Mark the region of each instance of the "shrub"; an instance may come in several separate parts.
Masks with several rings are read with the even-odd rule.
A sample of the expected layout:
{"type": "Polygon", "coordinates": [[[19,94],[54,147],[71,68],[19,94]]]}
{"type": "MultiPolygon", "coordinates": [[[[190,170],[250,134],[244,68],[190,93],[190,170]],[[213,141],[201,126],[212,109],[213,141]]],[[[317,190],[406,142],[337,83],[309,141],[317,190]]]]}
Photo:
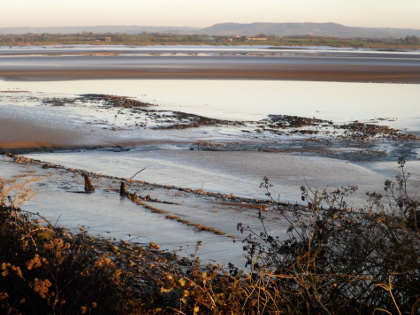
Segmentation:
{"type": "Polygon", "coordinates": [[[97,240],[90,237],[85,233],[71,234],[62,229],[53,227],[40,220],[35,221],[28,219],[32,216],[16,209],[2,206],[0,212],[1,237],[0,242],[0,294],[3,298],[0,302],[0,309],[7,313],[41,314],[60,313],[70,314],[85,313],[113,313],[127,309],[124,304],[129,296],[125,287],[129,278],[126,273],[122,273],[119,267],[97,244],[97,240]]]}
{"type": "MultiPolygon", "coordinates": [[[[243,232],[249,231],[244,248],[248,254],[248,264],[252,265],[253,274],[267,278],[273,290],[277,290],[282,304],[288,306],[292,313],[345,313],[350,312],[362,314],[373,313],[379,311],[391,314],[417,314],[420,309],[420,242],[418,225],[415,218],[418,214],[419,202],[409,196],[407,185],[409,175],[405,169],[405,159],[399,159],[400,172],[395,181],[385,181],[385,194],[368,193],[369,203],[365,208],[357,210],[348,207],[346,200],[358,188],[353,186],[341,188],[331,192],[313,192],[302,186],[302,200],[308,203],[308,208],[304,211],[298,209],[284,214],[284,218],[290,223],[287,239],[283,241],[273,236],[266,229],[258,235],[248,228],[240,227],[243,232]]],[[[270,195],[270,185],[267,178],[263,185],[270,195]]],[[[264,226],[264,219],[261,215],[261,221],[264,226]]]]}

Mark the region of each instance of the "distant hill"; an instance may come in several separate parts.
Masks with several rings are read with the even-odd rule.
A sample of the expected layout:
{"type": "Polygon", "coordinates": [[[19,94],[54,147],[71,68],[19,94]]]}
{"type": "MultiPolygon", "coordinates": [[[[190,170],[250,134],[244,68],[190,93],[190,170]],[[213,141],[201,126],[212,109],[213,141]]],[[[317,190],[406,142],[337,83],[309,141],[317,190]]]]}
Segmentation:
{"type": "Polygon", "coordinates": [[[59,33],[66,34],[87,32],[98,33],[128,33],[133,34],[146,32],[151,33],[193,34],[223,35],[234,36],[239,35],[248,36],[252,36],[260,34],[270,35],[274,35],[282,37],[289,36],[319,36],[349,38],[402,38],[408,36],[415,36],[420,37],[420,30],[416,29],[382,28],[350,27],[335,23],[252,23],[248,24],[232,23],[221,23],[206,28],[182,27],[165,27],[143,26],[97,26],[75,27],[32,27],[10,28],[0,28],[0,34],[50,33],[59,33]]]}
{"type": "Polygon", "coordinates": [[[350,27],[335,23],[253,23],[249,24],[229,23],[220,23],[200,30],[201,33],[212,35],[255,35],[259,34],[274,35],[282,37],[289,36],[305,36],[303,35],[349,38],[401,38],[407,36],[416,36],[420,37],[420,30],[412,29],[382,28],[350,27]]]}

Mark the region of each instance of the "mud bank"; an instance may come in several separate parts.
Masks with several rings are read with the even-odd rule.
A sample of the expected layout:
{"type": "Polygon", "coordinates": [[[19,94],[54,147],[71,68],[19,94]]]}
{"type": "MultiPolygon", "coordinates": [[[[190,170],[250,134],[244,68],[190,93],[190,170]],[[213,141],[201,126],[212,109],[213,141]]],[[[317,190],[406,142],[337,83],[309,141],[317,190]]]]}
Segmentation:
{"type": "Polygon", "coordinates": [[[334,65],[333,67],[327,66],[319,67],[301,66],[298,65],[294,66],[283,66],[273,70],[273,66],[262,70],[258,69],[234,69],[236,70],[204,68],[179,70],[180,69],[165,69],[165,70],[149,68],[150,69],[97,69],[47,70],[43,69],[31,70],[0,70],[0,77],[6,80],[19,80],[23,81],[34,80],[44,81],[53,80],[69,80],[92,79],[126,79],[130,78],[145,79],[214,79],[281,80],[322,81],[347,82],[365,82],[388,83],[409,83],[416,84],[420,83],[420,72],[418,68],[413,69],[404,67],[351,67],[334,65]]]}

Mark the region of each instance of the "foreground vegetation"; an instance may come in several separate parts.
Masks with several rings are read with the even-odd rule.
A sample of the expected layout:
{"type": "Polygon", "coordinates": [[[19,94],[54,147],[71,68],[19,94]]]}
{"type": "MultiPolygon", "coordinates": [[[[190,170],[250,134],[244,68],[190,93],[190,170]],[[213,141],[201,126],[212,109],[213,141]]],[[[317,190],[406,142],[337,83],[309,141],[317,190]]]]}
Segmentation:
{"type": "MultiPolygon", "coordinates": [[[[265,314],[345,314],[351,312],[355,314],[383,313],[388,314],[418,314],[420,310],[420,203],[410,196],[407,185],[409,176],[405,170],[405,160],[400,160],[400,174],[395,181],[386,181],[384,194],[371,193],[367,207],[359,211],[349,208],[346,199],[357,188],[347,187],[331,192],[312,192],[302,187],[302,200],[308,203],[308,211],[301,211],[301,207],[292,208],[283,216],[290,224],[287,240],[278,239],[263,227],[262,234],[238,223],[238,229],[245,234],[244,249],[247,253],[249,269],[246,273],[233,266],[226,269],[216,266],[201,266],[198,260],[190,261],[159,251],[155,243],[143,248],[126,242],[116,242],[92,237],[83,229],[78,233],[71,233],[50,223],[45,219],[19,209],[22,202],[30,197],[29,183],[20,184],[15,180],[0,182],[0,312],[8,314],[265,314]]],[[[261,186],[267,190],[267,196],[271,197],[271,185],[267,178],[261,186]]],[[[260,210],[259,217],[264,227],[264,215],[260,210]]],[[[272,211],[280,211],[273,202],[272,211]]]]}
{"type": "Polygon", "coordinates": [[[307,36],[285,37],[258,35],[253,37],[239,36],[221,36],[199,35],[164,34],[156,33],[127,34],[121,33],[106,33],[102,34],[92,33],[66,34],[34,34],[30,33],[18,35],[13,34],[7,35],[0,35],[0,46],[28,46],[57,45],[61,44],[66,45],[82,44],[101,45],[136,45],[140,46],[149,45],[261,45],[284,46],[322,46],[343,47],[364,48],[387,49],[420,49],[420,39],[415,36],[409,36],[399,39],[370,39],[364,38],[344,39],[332,37],[307,36]]]}

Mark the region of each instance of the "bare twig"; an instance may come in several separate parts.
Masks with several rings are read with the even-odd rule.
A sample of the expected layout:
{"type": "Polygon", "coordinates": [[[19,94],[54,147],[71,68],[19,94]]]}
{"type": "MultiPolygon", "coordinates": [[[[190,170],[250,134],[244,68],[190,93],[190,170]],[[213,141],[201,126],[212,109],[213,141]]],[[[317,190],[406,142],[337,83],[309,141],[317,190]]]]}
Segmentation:
{"type": "Polygon", "coordinates": [[[138,171],[132,176],[128,179],[134,179],[137,175],[147,169],[145,168],[142,169],[138,171]]]}

